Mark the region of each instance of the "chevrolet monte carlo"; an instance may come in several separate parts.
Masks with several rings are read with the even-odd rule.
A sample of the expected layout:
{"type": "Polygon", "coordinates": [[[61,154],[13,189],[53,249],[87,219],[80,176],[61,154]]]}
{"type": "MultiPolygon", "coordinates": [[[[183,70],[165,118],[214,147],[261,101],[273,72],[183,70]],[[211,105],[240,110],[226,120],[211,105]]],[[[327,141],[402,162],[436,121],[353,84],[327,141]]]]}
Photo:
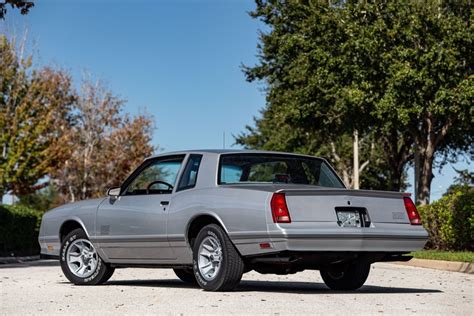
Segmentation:
{"type": "Polygon", "coordinates": [[[412,258],[404,254],[423,248],[428,235],[421,225],[419,214],[409,195],[403,193],[347,189],[327,161],[310,156],[260,151],[199,150],[163,154],[146,159],[119,187],[109,189],[107,197],[64,205],[45,213],[41,224],[39,240],[42,257],[59,259],[63,273],[73,283],[79,285],[94,285],[106,282],[117,268],[130,267],[172,268],[178,277],[185,282],[196,283],[205,290],[216,291],[232,290],[238,285],[244,273],[254,270],[260,273],[289,274],[309,269],[319,270],[326,285],[333,290],[356,290],[366,282],[372,263],[383,261],[407,261],[412,258]]]}

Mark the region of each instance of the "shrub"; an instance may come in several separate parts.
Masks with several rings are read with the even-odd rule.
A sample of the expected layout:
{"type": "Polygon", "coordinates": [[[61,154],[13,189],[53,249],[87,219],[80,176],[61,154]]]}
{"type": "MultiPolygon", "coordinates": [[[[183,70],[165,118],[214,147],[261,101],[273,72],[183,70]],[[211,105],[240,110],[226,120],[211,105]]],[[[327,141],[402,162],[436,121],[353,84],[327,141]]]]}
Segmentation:
{"type": "Polygon", "coordinates": [[[39,253],[38,237],[42,214],[34,210],[24,206],[14,205],[0,205],[0,256],[23,255],[33,255],[39,253]]]}
{"type": "Polygon", "coordinates": [[[429,239],[426,248],[431,248],[443,250],[474,250],[474,188],[464,186],[452,192],[433,203],[419,208],[420,215],[422,219],[422,223],[429,233],[429,239]]]}

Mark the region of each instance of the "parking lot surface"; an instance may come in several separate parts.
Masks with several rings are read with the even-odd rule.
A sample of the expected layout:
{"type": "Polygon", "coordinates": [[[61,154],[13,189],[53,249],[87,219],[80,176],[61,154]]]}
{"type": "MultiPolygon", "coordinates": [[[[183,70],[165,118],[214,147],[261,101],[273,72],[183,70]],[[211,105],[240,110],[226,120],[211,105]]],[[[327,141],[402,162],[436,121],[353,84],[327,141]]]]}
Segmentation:
{"type": "Polygon", "coordinates": [[[356,292],[335,292],[328,289],[323,283],[318,271],[307,271],[292,275],[281,276],[273,275],[263,275],[253,272],[245,274],[240,286],[233,292],[206,292],[196,287],[184,283],[176,278],[172,270],[164,269],[118,269],[110,281],[101,286],[74,286],[67,281],[56,262],[52,261],[41,261],[27,264],[0,265],[0,315],[48,314],[168,314],[173,315],[186,314],[249,314],[270,315],[337,314],[341,315],[368,314],[378,315],[382,314],[397,315],[415,314],[420,315],[474,315],[474,302],[473,275],[402,266],[394,264],[380,263],[374,264],[366,285],[356,292]]]}

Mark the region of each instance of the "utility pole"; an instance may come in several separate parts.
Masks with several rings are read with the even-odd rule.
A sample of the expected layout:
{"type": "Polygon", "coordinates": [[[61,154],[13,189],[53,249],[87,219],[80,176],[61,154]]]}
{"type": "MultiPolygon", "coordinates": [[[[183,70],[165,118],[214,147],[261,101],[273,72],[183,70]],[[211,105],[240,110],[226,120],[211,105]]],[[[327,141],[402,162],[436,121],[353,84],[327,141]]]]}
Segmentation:
{"type": "Polygon", "coordinates": [[[227,148],[226,147],[225,140],[225,130],[223,133],[223,149],[227,148]]]}
{"type": "Polygon", "coordinates": [[[353,189],[359,189],[359,148],[358,131],[354,129],[353,137],[354,135],[353,144],[353,189]]]}

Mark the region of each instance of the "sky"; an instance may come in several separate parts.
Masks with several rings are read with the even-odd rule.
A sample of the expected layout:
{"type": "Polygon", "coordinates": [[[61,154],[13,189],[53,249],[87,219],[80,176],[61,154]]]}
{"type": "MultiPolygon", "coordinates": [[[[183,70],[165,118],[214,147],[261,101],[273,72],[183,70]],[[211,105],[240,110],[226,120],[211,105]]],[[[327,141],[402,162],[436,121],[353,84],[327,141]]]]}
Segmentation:
{"type": "MultiPolygon", "coordinates": [[[[233,137],[243,131],[246,125],[253,125],[253,119],[266,104],[262,83],[247,83],[241,69],[242,65],[254,65],[257,61],[258,31],[266,27],[250,17],[247,13],[255,8],[254,2],[250,0],[94,0],[69,1],[59,0],[39,0],[27,16],[8,10],[5,21],[0,21],[0,32],[19,38],[27,37],[28,49],[34,53],[36,66],[50,65],[70,71],[78,87],[85,73],[104,82],[114,93],[127,100],[125,111],[134,114],[147,112],[153,115],[156,127],[153,137],[153,143],[164,151],[207,148],[229,148],[238,148],[233,137]]],[[[436,172],[432,187],[432,200],[438,199],[451,183],[456,173],[449,164],[440,173],[436,172]]],[[[464,161],[454,166],[459,169],[474,168],[464,161]]],[[[411,182],[413,177],[410,169],[411,182]]]]}

